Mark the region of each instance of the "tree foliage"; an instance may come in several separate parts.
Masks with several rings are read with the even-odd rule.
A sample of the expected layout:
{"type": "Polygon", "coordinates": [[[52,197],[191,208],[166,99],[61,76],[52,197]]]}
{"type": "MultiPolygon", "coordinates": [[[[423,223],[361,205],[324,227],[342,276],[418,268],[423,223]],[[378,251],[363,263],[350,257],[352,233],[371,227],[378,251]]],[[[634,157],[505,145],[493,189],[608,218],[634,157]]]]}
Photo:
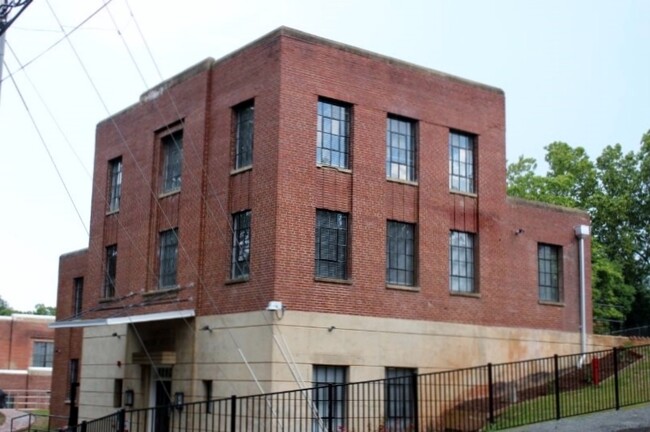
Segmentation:
{"type": "Polygon", "coordinates": [[[606,147],[593,162],[582,147],[574,147],[562,142],[554,142],[545,147],[548,170],[545,175],[538,175],[536,159],[521,156],[516,162],[508,165],[507,179],[509,195],[565,206],[584,209],[589,212],[592,219],[592,285],[594,308],[594,319],[600,322],[623,321],[628,326],[650,325],[650,199],[650,131],[642,137],[640,151],[624,153],[619,144],[606,147]]]}

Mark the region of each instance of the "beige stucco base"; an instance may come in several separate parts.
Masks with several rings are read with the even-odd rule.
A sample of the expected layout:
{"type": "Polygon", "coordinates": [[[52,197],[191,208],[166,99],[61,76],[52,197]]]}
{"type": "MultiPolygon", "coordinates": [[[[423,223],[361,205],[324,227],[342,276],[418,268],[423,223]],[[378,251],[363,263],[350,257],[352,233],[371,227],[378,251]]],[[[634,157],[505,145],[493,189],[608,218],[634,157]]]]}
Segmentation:
{"type": "MultiPolygon", "coordinates": [[[[264,311],[227,315],[198,317],[193,319],[162,321],[141,326],[122,325],[86,328],[84,332],[80,408],[80,419],[92,419],[114,412],[121,402],[115,392],[115,380],[122,380],[122,391],[134,390],[136,408],[152,405],[152,381],[156,379],[150,364],[157,361],[173,367],[171,393],[184,392],[186,402],[205,399],[206,383],[211,383],[214,398],[279,391],[311,386],[313,365],[334,365],[349,366],[349,382],[384,378],[386,366],[416,368],[420,374],[445,370],[573,353],[579,352],[580,342],[578,332],[573,333],[543,330],[477,326],[461,324],[289,311],[279,312],[264,311]]],[[[590,335],[588,346],[590,351],[622,345],[627,339],[590,335]]]]}

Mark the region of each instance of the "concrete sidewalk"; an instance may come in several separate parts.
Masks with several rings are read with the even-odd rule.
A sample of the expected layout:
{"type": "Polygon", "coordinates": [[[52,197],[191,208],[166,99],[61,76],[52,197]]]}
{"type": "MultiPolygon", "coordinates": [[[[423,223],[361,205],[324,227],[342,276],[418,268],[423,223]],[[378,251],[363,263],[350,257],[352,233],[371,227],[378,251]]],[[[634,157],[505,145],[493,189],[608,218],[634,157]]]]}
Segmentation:
{"type": "Polygon", "coordinates": [[[29,426],[30,417],[26,415],[28,413],[12,409],[0,409],[0,413],[1,413],[5,416],[5,420],[3,424],[0,424],[0,432],[10,432],[12,425],[12,419],[17,418],[21,419],[14,421],[13,426],[14,431],[25,429],[29,426]]]}
{"type": "Polygon", "coordinates": [[[650,432],[650,405],[643,405],[634,407],[624,408],[618,411],[614,410],[601,412],[577,417],[572,417],[559,420],[529,425],[506,430],[510,432],[590,432],[650,432]]]}

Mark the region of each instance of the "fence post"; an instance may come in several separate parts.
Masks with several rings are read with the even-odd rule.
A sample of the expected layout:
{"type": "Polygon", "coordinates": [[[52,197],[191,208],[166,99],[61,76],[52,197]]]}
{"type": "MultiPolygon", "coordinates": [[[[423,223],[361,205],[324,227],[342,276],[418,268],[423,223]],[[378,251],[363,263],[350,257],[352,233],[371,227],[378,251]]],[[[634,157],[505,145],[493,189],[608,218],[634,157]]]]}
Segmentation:
{"type": "Polygon", "coordinates": [[[620,397],[619,378],[618,371],[619,367],[618,362],[618,357],[619,349],[615,347],[613,349],[614,377],[615,397],[615,406],[616,410],[620,410],[620,397]]]}
{"type": "Polygon", "coordinates": [[[489,423],[492,424],[494,423],[494,390],[493,383],[494,385],[493,378],[493,367],[492,363],[487,363],[488,373],[488,390],[489,412],[489,423]]]}
{"type": "Polygon", "coordinates": [[[420,430],[419,425],[419,400],[418,396],[419,392],[418,379],[418,375],[414,373],[411,376],[411,382],[410,384],[413,392],[412,397],[412,401],[414,401],[413,410],[413,415],[414,419],[413,430],[418,431],[420,430]]]}
{"type": "Polygon", "coordinates": [[[561,419],[561,413],[560,390],[560,384],[559,361],[559,357],[556,353],[554,356],[554,361],[555,395],[556,421],[561,419]]]}
{"type": "Polygon", "coordinates": [[[82,421],[81,426],[81,432],[86,432],[87,430],[87,423],[84,419],[84,421],[82,421]]]}
{"type": "Polygon", "coordinates": [[[230,428],[231,432],[235,432],[236,430],[236,422],[237,400],[237,396],[232,394],[231,399],[231,409],[230,428]]]}

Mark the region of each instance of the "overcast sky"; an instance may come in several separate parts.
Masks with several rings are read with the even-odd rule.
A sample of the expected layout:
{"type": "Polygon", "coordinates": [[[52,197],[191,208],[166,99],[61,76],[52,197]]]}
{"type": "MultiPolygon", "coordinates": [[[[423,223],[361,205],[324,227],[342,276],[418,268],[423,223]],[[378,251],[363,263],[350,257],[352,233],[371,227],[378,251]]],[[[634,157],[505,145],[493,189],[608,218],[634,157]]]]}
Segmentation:
{"type": "Polygon", "coordinates": [[[0,295],[16,310],[32,310],[37,303],[55,306],[59,255],[87,247],[95,124],[135,102],[144,90],[208,57],[219,58],[282,25],[500,88],[506,92],[507,154],[509,162],[523,154],[543,161],[545,145],[558,140],[585,147],[594,159],[606,145],[621,143],[625,150],[638,150],[641,135],[650,129],[650,0],[527,1],[523,0],[328,0],[182,1],[156,0],[35,0],[8,31],[0,99],[0,124],[2,205],[0,213],[0,295]],[[72,29],[100,10],[76,31],[72,29]],[[54,46],[64,35],[63,30],[71,35],[54,46]]]}

